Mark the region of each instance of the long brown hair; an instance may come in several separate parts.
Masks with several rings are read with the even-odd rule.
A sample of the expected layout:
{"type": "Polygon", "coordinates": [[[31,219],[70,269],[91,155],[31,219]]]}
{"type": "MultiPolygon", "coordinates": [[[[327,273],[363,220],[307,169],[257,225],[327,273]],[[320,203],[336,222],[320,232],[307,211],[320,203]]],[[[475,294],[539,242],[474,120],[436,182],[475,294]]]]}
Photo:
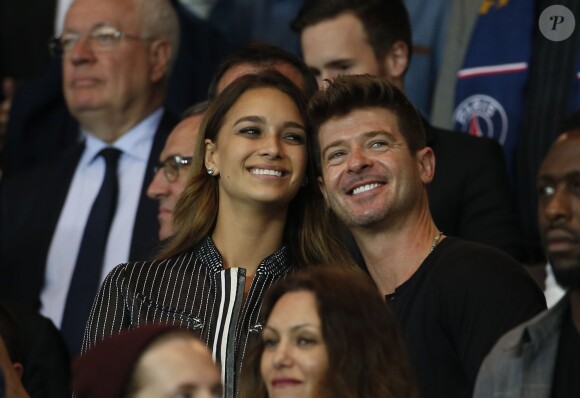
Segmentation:
{"type": "MultiPolygon", "coordinates": [[[[353,398],[370,397],[393,398],[418,398],[418,390],[413,377],[397,319],[368,277],[362,271],[341,269],[335,266],[322,266],[295,274],[279,282],[270,288],[264,300],[262,308],[264,318],[268,319],[275,305],[281,297],[290,292],[303,291],[312,292],[316,298],[318,314],[321,320],[322,334],[328,355],[328,368],[315,396],[322,398],[353,398]]],[[[249,353],[242,375],[241,398],[268,398],[267,391],[260,370],[261,357],[264,349],[263,343],[260,338],[249,353]]]]}
{"type": "Polygon", "coordinates": [[[308,182],[290,202],[285,225],[284,240],[298,266],[312,265],[332,261],[342,264],[351,265],[351,261],[338,234],[338,221],[326,208],[321,194],[316,184],[316,176],[311,148],[312,136],[307,121],[307,99],[301,90],[287,78],[277,72],[266,71],[261,73],[242,76],[229,85],[210,105],[203,120],[197,143],[188,183],[176,206],[174,214],[175,235],[163,246],[158,258],[168,258],[179,254],[192,248],[213,231],[217,220],[219,197],[219,177],[213,177],[207,173],[204,161],[206,138],[217,143],[217,136],[230,109],[245,92],[254,89],[268,87],[276,89],[289,96],[295,104],[306,125],[307,137],[308,163],[306,173],[308,182]]]}

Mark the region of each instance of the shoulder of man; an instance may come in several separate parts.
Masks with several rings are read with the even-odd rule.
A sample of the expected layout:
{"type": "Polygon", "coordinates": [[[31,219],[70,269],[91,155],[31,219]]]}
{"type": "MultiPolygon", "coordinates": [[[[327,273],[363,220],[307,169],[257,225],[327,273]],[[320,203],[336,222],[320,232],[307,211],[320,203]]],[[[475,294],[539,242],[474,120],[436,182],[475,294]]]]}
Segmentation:
{"type": "Polygon", "coordinates": [[[537,310],[545,309],[545,299],[540,289],[522,265],[512,257],[501,250],[488,245],[452,237],[448,238],[441,243],[448,241],[446,245],[441,245],[441,251],[436,260],[439,274],[439,282],[446,286],[454,286],[453,291],[463,291],[469,296],[477,292],[484,293],[492,298],[502,294],[508,296],[515,297],[521,295],[531,301],[543,306],[537,310]]]}
{"type": "Polygon", "coordinates": [[[434,295],[439,320],[448,332],[450,340],[454,346],[463,364],[465,372],[474,383],[482,361],[500,337],[508,331],[523,322],[528,320],[546,308],[545,299],[540,289],[519,263],[501,251],[485,245],[447,237],[439,246],[440,251],[436,266],[439,270],[433,277],[434,295]]]}
{"type": "Polygon", "coordinates": [[[523,372],[529,369],[535,369],[536,375],[527,375],[526,380],[533,380],[540,376],[542,385],[551,385],[551,379],[556,356],[560,332],[560,327],[562,319],[569,302],[568,297],[564,296],[554,307],[539,314],[509,331],[500,338],[484,361],[478,374],[474,395],[475,398],[493,397],[497,394],[508,397],[510,392],[519,398],[519,393],[522,389],[523,372]],[[530,366],[532,362],[540,364],[537,366],[530,366]]]}
{"type": "Polygon", "coordinates": [[[467,153],[479,153],[479,152],[495,154],[497,156],[502,153],[501,145],[494,139],[486,137],[475,137],[468,134],[469,133],[448,130],[439,128],[426,123],[424,123],[427,139],[427,145],[441,150],[449,149],[465,151],[470,151],[467,153]]]}

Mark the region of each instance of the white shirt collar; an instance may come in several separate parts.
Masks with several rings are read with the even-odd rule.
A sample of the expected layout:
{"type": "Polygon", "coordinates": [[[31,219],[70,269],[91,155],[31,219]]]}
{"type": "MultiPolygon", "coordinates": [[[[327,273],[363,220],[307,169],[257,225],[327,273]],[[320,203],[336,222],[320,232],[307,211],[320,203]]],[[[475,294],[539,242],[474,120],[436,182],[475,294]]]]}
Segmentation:
{"type": "Polygon", "coordinates": [[[163,109],[161,106],[148,116],[134,126],[111,145],[92,135],[88,131],[81,127],[81,132],[85,142],[85,149],[81,160],[78,167],[86,167],[92,163],[102,149],[108,146],[112,146],[122,151],[123,156],[128,156],[146,163],[150,155],[151,143],[155,134],[161,118],[163,114],[163,109]]]}

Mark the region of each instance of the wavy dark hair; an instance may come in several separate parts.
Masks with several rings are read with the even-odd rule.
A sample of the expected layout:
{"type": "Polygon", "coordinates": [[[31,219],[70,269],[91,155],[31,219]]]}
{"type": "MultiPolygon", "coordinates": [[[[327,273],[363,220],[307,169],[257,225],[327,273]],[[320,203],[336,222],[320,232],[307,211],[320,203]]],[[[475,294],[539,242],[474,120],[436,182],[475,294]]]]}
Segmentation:
{"type": "Polygon", "coordinates": [[[243,76],[233,82],[210,104],[203,119],[188,179],[188,183],[177,204],[174,214],[175,235],[167,241],[157,258],[172,257],[191,249],[213,230],[217,221],[219,197],[219,179],[208,174],[204,163],[205,153],[205,138],[215,142],[228,112],[243,94],[250,90],[268,87],[278,90],[292,99],[304,121],[307,134],[308,161],[306,175],[309,183],[302,187],[289,204],[284,234],[284,239],[297,266],[315,265],[328,262],[332,260],[348,266],[354,266],[339,235],[338,220],[327,210],[322,196],[316,184],[316,175],[312,153],[312,136],[307,121],[307,99],[301,90],[291,81],[280,73],[273,71],[267,71],[243,76]]]}
{"type": "MultiPolygon", "coordinates": [[[[322,334],[328,355],[328,368],[316,396],[322,398],[351,398],[370,397],[393,398],[418,398],[418,390],[413,377],[397,319],[366,274],[361,271],[343,269],[333,266],[322,266],[295,274],[275,284],[268,292],[264,300],[262,309],[264,317],[267,321],[277,301],[287,293],[301,291],[311,292],[316,296],[317,310],[321,320],[322,334]]],[[[260,338],[252,348],[242,373],[241,398],[267,398],[267,393],[260,371],[261,356],[264,348],[260,338]]]]}

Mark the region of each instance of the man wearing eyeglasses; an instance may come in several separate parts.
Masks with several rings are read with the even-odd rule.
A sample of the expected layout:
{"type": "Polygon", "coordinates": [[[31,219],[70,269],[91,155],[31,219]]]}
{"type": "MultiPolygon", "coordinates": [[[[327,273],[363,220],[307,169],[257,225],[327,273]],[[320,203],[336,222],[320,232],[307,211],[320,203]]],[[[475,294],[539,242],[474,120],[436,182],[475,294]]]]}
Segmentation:
{"type": "Polygon", "coordinates": [[[151,198],[159,201],[158,221],[160,225],[159,232],[159,240],[168,239],[174,232],[172,219],[175,206],[181,194],[186,187],[189,168],[191,164],[199,130],[204,113],[208,106],[208,102],[203,102],[195,105],[187,111],[184,118],[174,129],[169,136],[160,156],[160,163],[154,168],[155,175],[147,191],[147,195],[151,198]]]}
{"type": "Polygon", "coordinates": [[[62,57],[63,89],[68,109],[79,124],[82,140],[51,162],[17,175],[3,182],[0,204],[0,296],[26,304],[39,310],[61,329],[72,355],[79,353],[84,327],[93,298],[101,281],[114,266],[122,262],[146,258],[155,246],[159,227],[156,204],[144,195],[153,175],[152,170],[167,136],[178,120],[164,112],[163,105],[167,78],[178,44],[179,29],[177,17],[168,0],[75,0],[66,14],[63,33],[51,43],[53,51],[62,57]]]}

